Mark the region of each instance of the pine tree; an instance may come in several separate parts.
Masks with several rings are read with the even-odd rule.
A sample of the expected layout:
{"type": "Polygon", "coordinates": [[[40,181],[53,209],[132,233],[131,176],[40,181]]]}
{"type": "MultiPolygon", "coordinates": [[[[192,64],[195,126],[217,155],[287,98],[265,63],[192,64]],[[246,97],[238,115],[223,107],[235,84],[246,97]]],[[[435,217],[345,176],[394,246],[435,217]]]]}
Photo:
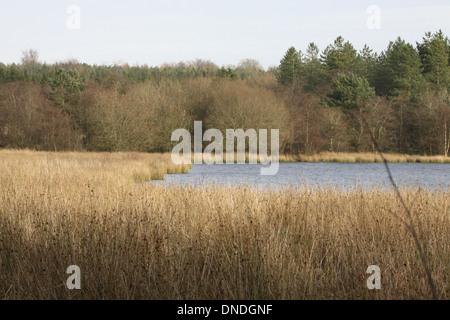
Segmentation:
{"type": "Polygon", "coordinates": [[[418,52],[411,44],[407,43],[399,37],[395,42],[390,42],[386,51],[382,53],[381,60],[377,72],[378,81],[383,80],[383,92],[380,92],[392,96],[397,96],[401,94],[406,94],[411,101],[416,101],[424,91],[426,88],[426,84],[422,75],[422,66],[418,52]]]}
{"type": "Polygon", "coordinates": [[[341,73],[333,80],[332,89],[332,93],[328,95],[328,105],[334,107],[339,107],[343,112],[348,125],[348,133],[349,144],[353,147],[355,151],[359,151],[362,146],[366,123],[365,116],[363,116],[368,101],[375,96],[375,92],[374,88],[370,86],[366,78],[357,75],[353,73],[345,74],[341,73]]]}
{"type": "Polygon", "coordinates": [[[332,89],[332,93],[328,95],[329,100],[327,101],[329,106],[336,107],[341,107],[344,112],[346,113],[355,109],[360,106],[364,102],[372,98],[375,94],[374,88],[370,86],[366,78],[357,75],[352,73],[346,74],[341,73],[333,80],[332,89]]]}
{"type": "Polygon", "coordinates": [[[444,36],[441,30],[431,35],[431,31],[426,33],[422,43],[417,43],[417,47],[423,67],[423,74],[425,78],[439,88],[448,90],[450,86],[450,67],[449,63],[450,57],[450,42],[448,38],[444,36]]]}
{"type": "Polygon", "coordinates": [[[357,56],[356,51],[353,46],[350,42],[344,42],[344,37],[340,36],[335,40],[333,45],[329,45],[324,51],[322,55],[322,59],[325,64],[332,70],[346,71],[354,71],[356,64],[356,58],[357,56]]]}
{"type": "Polygon", "coordinates": [[[363,48],[357,55],[356,64],[356,70],[357,74],[366,78],[370,81],[373,76],[373,73],[377,57],[376,53],[373,53],[373,50],[369,48],[366,43],[363,48]]]}
{"type": "Polygon", "coordinates": [[[301,51],[297,52],[297,51],[294,47],[290,47],[283,58],[280,62],[278,77],[278,82],[283,85],[297,85],[300,81],[301,71],[302,67],[301,56],[301,51]]]}
{"type": "Polygon", "coordinates": [[[85,78],[77,71],[73,70],[65,70],[61,68],[57,68],[49,82],[51,89],[49,92],[49,100],[55,104],[61,106],[63,110],[67,112],[70,116],[71,112],[70,104],[74,105],[78,103],[81,97],[82,92],[86,89],[87,85],[85,78]]]}
{"type": "Polygon", "coordinates": [[[304,70],[305,78],[305,89],[308,91],[316,91],[328,81],[328,76],[327,72],[324,67],[319,58],[319,49],[317,45],[313,42],[308,45],[308,47],[306,50],[304,70]]]}

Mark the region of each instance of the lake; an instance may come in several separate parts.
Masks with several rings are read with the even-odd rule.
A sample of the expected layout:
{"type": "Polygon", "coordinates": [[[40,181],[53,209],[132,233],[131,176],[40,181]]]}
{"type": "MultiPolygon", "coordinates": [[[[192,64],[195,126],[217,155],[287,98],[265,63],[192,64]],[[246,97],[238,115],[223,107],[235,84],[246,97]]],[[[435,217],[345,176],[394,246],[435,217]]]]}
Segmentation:
{"type": "MultiPolygon", "coordinates": [[[[167,174],[164,181],[151,181],[154,183],[168,185],[186,185],[199,186],[209,184],[234,185],[247,185],[265,188],[282,188],[288,186],[298,187],[305,186],[313,187],[318,186],[323,187],[327,186],[335,188],[349,188],[359,186],[367,188],[379,187],[384,188],[391,188],[391,186],[387,172],[383,163],[317,163],[295,162],[291,163],[280,163],[278,174],[271,176],[264,176],[260,175],[261,164],[194,164],[189,174],[167,174]]],[[[395,181],[399,187],[417,187],[428,188],[433,190],[442,187],[449,189],[450,183],[450,164],[432,163],[388,163],[389,167],[395,181]]]]}

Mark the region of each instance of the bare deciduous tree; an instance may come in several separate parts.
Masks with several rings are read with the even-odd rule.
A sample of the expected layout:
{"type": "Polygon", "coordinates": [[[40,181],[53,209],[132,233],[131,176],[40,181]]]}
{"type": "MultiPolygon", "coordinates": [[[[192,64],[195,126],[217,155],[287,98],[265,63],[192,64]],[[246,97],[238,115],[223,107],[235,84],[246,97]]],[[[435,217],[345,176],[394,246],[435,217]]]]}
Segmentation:
{"type": "Polygon", "coordinates": [[[31,49],[26,50],[22,51],[22,55],[21,60],[22,65],[35,65],[40,64],[39,60],[39,54],[37,50],[31,49]]]}

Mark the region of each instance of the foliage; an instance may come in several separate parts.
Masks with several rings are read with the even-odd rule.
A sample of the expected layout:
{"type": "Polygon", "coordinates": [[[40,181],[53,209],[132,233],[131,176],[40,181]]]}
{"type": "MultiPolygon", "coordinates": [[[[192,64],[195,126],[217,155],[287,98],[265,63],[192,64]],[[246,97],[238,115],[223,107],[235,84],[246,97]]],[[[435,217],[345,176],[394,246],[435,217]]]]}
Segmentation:
{"type": "Polygon", "coordinates": [[[375,95],[375,90],[369,84],[366,78],[351,73],[347,74],[340,73],[333,81],[332,86],[332,91],[329,95],[328,106],[341,107],[346,112],[353,110],[375,95]]]}
{"type": "Polygon", "coordinates": [[[169,151],[174,144],[170,139],[172,130],[182,127],[191,131],[195,120],[202,120],[205,128],[231,128],[280,129],[281,152],[293,154],[326,151],[373,151],[372,135],[376,137],[383,151],[434,155],[439,154],[448,155],[450,145],[449,80],[450,43],[448,37],[440,30],[434,33],[426,32],[422,42],[414,46],[399,38],[390,42],[386,50],[377,54],[367,44],[358,52],[350,42],[340,36],[322,52],[313,41],[308,45],[304,54],[292,46],[287,50],[279,65],[266,70],[254,59],[244,59],[235,66],[219,66],[208,60],[197,60],[156,66],[102,65],[90,65],[71,60],[50,64],[39,62],[39,52],[31,49],[24,51],[20,64],[0,64],[0,147],[52,150],[68,150],[77,149],[111,151],[137,151],[156,152],[169,151]]]}
{"type": "Polygon", "coordinates": [[[298,84],[300,78],[302,65],[301,64],[301,52],[297,52],[294,47],[290,47],[287,51],[280,63],[278,76],[278,80],[280,84],[285,85],[293,85],[298,84]]]}
{"type": "Polygon", "coordinates": [[[329,45],[323,52],[322,59],[328,68],[332,70],[353,70],[355,67],[357,55],[356,54],[356,50],[350,42],[344,42],[344,37],[340,36],[335,40],[333,45],[329,45]]]}

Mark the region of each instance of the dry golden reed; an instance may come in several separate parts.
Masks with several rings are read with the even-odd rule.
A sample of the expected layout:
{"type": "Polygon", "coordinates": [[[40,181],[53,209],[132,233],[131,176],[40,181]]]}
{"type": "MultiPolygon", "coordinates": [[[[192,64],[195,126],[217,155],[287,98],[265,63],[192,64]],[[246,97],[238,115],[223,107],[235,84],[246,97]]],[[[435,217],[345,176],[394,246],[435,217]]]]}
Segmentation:
{"type": "MultiPolygon", "coordinates": [[[[382,156],[375,152],[361,152],[357,153],[345,152],[321,152],[321,153],[310,155],[302,155],[296,156],[288,155],[281,157],[280,161],[291,161],[314,162],[347,162],[351,163],[364,162],[383,162],[382,156]]],[[[401,154],[391,154],[383,154],[387,162],[399,162],[404,163],[408,162],[423,163],[450,163],[450,158],[442,155],[432,156],[411,155],[401,154]]]]}
{"type": "MultiPolygon", "coordinates": [[[[145,182],[156,168],[165,173],[170,166],[170,155],[154,155],[135,153],[49,153],[26,151],[0,151],[0,299],[430,299],[431,293],[420,258],[409,230],[399,219],[405,217],[402,206],[394,193],[380,189],[339,191],[330,189],[289,189],[266,191],[243,187],[168,187],[145,182]],[[382,290],[367,290],[368,265],[378,265],[381,269],[382,290]],[[68,290],[66,268],[74,264],[81,268],[81,290],[68,290]]],[[[449,299],[450,237],[449,189],[434,192],[409,189],[401,191],[414,216],[415,222],[440,298],[449,299]]]]}
{"type": "MultiPolygon", "coordinates": [[[[384,162],[380,154],[376,152],[321,152],[314,154],[280,154],[277,158],[279,162],[331,162],[354,163],[361,163],[384,162]]],[[[388,163],[450,163],[450,158],[442,155],[429,156],[401,154],[390,153],[382,154],[388,163]]],[[[245,157],[247,163],[252,158],[260,161],[259,155],[250,155],[246,152],[245,157]]],[[[274,158],[269,156],[263,160],[270,160],[274,158]]],[[[226,154],[224,154],[224,163],[226,160],[226,154]]],[[[235,153],[234,158],[237,159],[237,154],[235,153]]]]}

